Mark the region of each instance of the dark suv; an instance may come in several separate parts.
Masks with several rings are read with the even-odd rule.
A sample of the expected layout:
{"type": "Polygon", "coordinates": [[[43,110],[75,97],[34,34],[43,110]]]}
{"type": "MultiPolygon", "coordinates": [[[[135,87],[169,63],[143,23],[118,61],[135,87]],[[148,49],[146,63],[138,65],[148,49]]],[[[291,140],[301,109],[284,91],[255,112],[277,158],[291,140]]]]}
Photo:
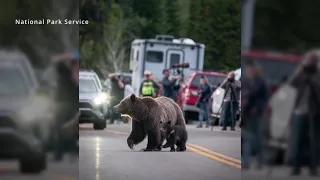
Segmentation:
{"type": "Polygon", "coordinates": [[[98,84],[97,79],[92,77],[93,76],[80,76],[79,79],[79,108],[80,112],[79,123],[91,123],[94,125],[94,129],[98,130],[102,130],[107,127],[106,126],[106,119],[108,115],[108,111],[109,101],[108,94],[101,89],[98,84]]]}
{"type": "Polygon", "coordinates": [[[49,138],[50,131],[49,118],[45,112],[47,107],[49,108],[49,102],[43,97],[37,96],[38,87],[37,80],[26,56],[18,52],[8,52],[0,51],[0,147],[0,158],[5,160],[12,159],[18,159],[20,163],[20,171],[24,173],[41,173],[46,167],[46,157],[45,148],[49,138]]]}

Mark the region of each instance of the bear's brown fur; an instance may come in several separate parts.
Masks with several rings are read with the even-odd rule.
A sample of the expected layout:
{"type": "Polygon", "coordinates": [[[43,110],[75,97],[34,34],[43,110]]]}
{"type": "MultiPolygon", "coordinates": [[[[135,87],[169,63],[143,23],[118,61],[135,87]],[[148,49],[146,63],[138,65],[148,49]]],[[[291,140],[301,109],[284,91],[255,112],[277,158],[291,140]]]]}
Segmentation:
{"type": "Polygon", "coordinates": [[[171,121],[171,125],[179,125],[186,129],[185,119],[182,112],[179,106],[172,100],[166,97],[161,96],[156,98],[146,97],[138,97],[133,94],[123,99],[118,105],[114,106],[114,111],[123,114],[129,114],[132,118],[132,129],[130,134],[127,140],[128,146],[132,149],[134,145],[138,144],[143,141],[147,134],[148,137],[148,142],[147,147],[142,150],[146,151],[161,150],[162,141],[160,131],[160,122],[166,122],[171,121]]]}

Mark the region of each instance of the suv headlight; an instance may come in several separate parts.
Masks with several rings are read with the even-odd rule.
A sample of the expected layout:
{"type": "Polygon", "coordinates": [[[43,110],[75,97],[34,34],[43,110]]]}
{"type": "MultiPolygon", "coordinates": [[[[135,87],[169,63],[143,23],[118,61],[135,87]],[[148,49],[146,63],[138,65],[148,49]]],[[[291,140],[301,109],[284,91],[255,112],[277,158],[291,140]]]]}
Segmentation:
{"type": "Polygon", "coordinates": [[[100,105],[104,103],[107,103],[109,101],[109,97],[108,94],[104,93],[99,94],[96,98],[95,97],[93,101],[95,105],[100,105]]]}
{"type": "Polygon", "coordinates": [[[37,96],[32,99],[26,102],[23,107],[19,112],[20,118],[28,122],[37,120],[41,119],[49,119],[53,117],[53,110],[50,109],[51,105],[52,102],[47,99],[42,97],[37,96]]]}

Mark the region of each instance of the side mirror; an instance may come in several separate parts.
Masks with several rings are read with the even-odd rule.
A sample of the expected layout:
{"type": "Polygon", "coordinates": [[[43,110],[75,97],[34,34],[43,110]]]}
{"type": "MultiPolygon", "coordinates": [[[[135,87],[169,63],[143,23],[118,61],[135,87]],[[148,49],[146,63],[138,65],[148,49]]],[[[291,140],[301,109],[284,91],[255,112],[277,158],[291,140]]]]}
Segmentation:
{"type": "Polygon", "coordinates": [[[281,83],[283,83],[287,81],[288,80],[288,76],[283,76],[281,80],[281,83]]]}
{"type": "Polygon", "coordinates": [[[107,87],[103,87],[102,90],[103,92],[107,92],[108,90],[108,88],[107,87]]]}

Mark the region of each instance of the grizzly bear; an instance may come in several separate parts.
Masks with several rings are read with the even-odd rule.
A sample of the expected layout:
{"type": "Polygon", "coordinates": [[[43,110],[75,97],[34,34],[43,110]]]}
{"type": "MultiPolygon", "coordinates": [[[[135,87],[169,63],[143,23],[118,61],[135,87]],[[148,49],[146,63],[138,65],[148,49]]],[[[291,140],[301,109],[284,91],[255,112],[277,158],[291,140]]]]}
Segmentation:
{"type": "Polygon", "coordinates": [[[132,120],[132,129],[130,134],[127,139],[127,143],[130,149],[133,149],[133,146],[138,144],[144,140],[147,135],[148,138],[147,147],[141,151],[157,151],[161,150],[162,144],[163,142],[161,138],[160,127],[160,122],[168,122],[170,119],[172,125],[180,125],[185,129],[186,127],[185,120],[182,112],[180,108],[174,101],[169,98],[161,96],[156,98],[146,97],[138,97],[134,95],[136,94],[132,94],[125,98],[117,105],[113,107],[114,111],[123,114],[127,114],[131,116],[132,120]]]}
{"type": "Polygon", "coordinates": [[[165,123],[161,123],[161,130],[160,128],[162,139],[166,139],[166,144],[161,147],[166,148],[170,147],[170,151],[172,152],[177,151],[186,151],[186,143],[188,139],[188,135],[186,129],[179,125],[171,125],[171,121],[169,121],[165,123]],[[176,144],[177,148],[175,148],[175,146],[176,144]]]}

